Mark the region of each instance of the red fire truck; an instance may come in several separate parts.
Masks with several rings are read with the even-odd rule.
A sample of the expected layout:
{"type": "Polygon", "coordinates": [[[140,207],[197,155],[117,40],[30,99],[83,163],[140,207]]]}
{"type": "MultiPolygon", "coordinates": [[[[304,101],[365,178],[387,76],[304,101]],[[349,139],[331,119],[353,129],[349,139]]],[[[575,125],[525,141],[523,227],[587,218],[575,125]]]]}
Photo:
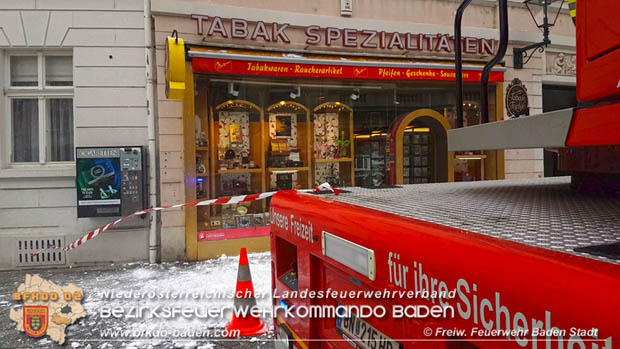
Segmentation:
{"type": "MultiPolygon", "coordinates": [[[[571,177],[393,186],[381,189],[347,188],[339,195],[280,192],[272,199],[270,206],[272,261],[276,336],[281,347],[309,347],[362,348],[447,347],[606,348],[620,345],[620,207],[618,179],[620,174],[620,27],[614,13],[620,13],[620,1],[590,0],[577,2],[577,84],[579,104],[577,108],[451,130],[447,136],[450,151],[541,147],[559,150],[561,166],[571,177]]],[[[506,0],[500,0],[500,53],[488,64],[493,65],[503,58],[508,38],[506,0]]],[[[459,43],[461,17],[468,0],[458,10],[454,36],[459,43]]],[[[457,86],[460,90],[460,52],[457,52],[457,86]]]]}

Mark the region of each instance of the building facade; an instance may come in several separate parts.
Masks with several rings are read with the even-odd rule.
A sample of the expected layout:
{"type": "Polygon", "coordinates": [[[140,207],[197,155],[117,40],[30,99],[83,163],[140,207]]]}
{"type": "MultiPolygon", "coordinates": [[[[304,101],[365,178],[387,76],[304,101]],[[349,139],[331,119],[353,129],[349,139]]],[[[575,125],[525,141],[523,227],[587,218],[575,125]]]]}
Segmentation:
{"type": "MultiPolygon", "coordinates": [[[[15,251],[29,238],[60,239],[65,244],[113,218],[77,218],[75,147],[141,147],[155,150],[143,158],[146,167],[157,171],[145,176],[146,190],[145,206],[174,204],[224,196],[292,188],[311,188],[324,181],[339,185],[375,186],[468,180],[541,177],[554,174],[553,154],[536,149],[451,154],[447,151],[446,132],[455,126],[453,18],[459,2],[449,0],[321,1],[209,1],[205,0],[89,1],[76,4],[60,1],[3,3],[0,23],[5,35],[0,36],[4,111],[0,161],[0,268],[22,266],[15,251]],[[167,98],[166,75],[172,66],[183,69],[185,87],[179,99],[167,98]],[[183,63],[170,61],[165,48],[170,37],[184,41],[183,63]],[[49,129],[53,120],[63,126],[58,131],[49,129]]],[[[85,248],[62,255],[62,264],[140,260],[149,258],[149,246],[159,251],[162,260],[196,260],[234,252],[242,245],[258,250],[268,248],[268,202],[164,211],[151,225],[148,218],[137,218],[102,234],[85,248]]],[[[542,53],[536,52],[522,69],[513,69],[512,49],[543,40],[524,4],[509,0],[510,43],[504,62],[492,70],[488,93],[490,122],[506,118],[505,91],[516,77],[526,86],[530,114],[570,105],[575,83],[575,29],[566,9],[561,11],[551,32],[551,45],[542,53]]],[[[463,27],[465,125],[480,124],[480,69],[498,49],[497,9],[495,1],[475,0],[465,13],[463,27]]]]}
{"type": "MultiPolygon", "coordinates": [[[[161,158],[185,159],[162,170],[162,197],[196,199],[290,188],[308,188],[324,181],[340,185],[380,186],[385,185],[467,180],[542,177],[544,173],[544,149],[494,151],[459,154],[448,153],[445,147],[445,132],[454,126],[453,16],[459,3],[454,1],[324,1],[312,2],[257,1],[248,8],[245,2],[191,1],[152,1],[157,51],[161,158]],[[165,42],[173,33],[184,40],[187,55],[185,96],[178,101],[165,98],[165,42]]],[[[574,88],[574,25],[565,9],[560,12],[551,34],[552,45],[543,53],[535,52],[523,69],[513,69],[512,49],[543,40],[524,4],[509,0],[510,44],[503,64],[493,70],[489,92],[490,121],[506,118],[505,91],[516,77],[526,87],[530,114],[543,112],[543,90],[569,92],[574,88]]],[[[229,230],[232,238],[241,227],[238,218],[262,212],[266,207],[256,204],[238,211],[234,207],[218,209],[196,209],[170,213],[162,219],[162,236],[175,236],[180,250],[188,259],[201,259],[221,252],[232,253],[237,246],[258,244],[259,238],[211,241],[211,237],[229,230]],[[184,231],[185,245],[180,244],[184,231]]],[[[495,53],[498,36],[496,2],[475,0],[464,16],[463,42],[465,79],[465,125],[480,123],[479,67],[495,53]]],[[[265,237],[262,246],[268,247],[265,237]]]]}
{"type": "Polygon", "coordinates": [[[148,147],[144,3],[139,0],[117,1],[111,0],[53,1],[0,1],[0,65],[0,76],[3,92],[0,102],[1,115],[0,168],[0,269],[54,265],[75,265],[119,261],[135,261],[148,259],[148,218],[132,220],[102,234],[91,242],[88,249],[77,249],[67,253],[50,249],[35,257],[31,253],[47,245],[65,245],[115,218],[106,217],[78,218],[77,210],[75,148],[80,147],[148,147]]]}

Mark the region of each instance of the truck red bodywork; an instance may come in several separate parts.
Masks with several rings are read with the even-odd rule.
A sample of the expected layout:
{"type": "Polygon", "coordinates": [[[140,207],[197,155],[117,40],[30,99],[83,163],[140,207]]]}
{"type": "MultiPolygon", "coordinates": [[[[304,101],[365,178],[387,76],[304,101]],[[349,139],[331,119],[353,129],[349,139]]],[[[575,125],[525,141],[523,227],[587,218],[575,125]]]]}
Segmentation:
{"type": "Polygon", "coordinates": [[[620,2],[607,0],[586,0],[577,2],[577,100],[582,101],[593,101],[620,95],[620,26],[618,22],[618,14],[620,14],[620,2]]]}
{"type": "MultiPolygon", "coordinates": [[[[406,347],[456,347],[609,348],[620,343],[620,265],[595,260],[523,244],[356,206],[320,197],[288,191],[279,193],[271,200],[271,211],[286,216],[293,215],[312,223],[314,234],[311,242],[275,225],[271,225],[271,241],[273,264],[273,287],[277,295],[289,289],[280,279],[290,268],[293,262],[297,263],[299,290],[401,290],[390,279],[389,254],[399,254],[401,264],[421,266],[422,270],[417,270],[418,279],[434,279],[437,286],[442,281],[451,289],[461,289],[461,294],[447,303],[458,309],[453,319],[421,319],[367,318],[366,322],[406,347]],[[321,246],[321,235],[324,231],[374,251],[376,259],[376,280],[372,280],[324,255],[321,246]],[[575,328],[599,328],[596,336],[532,338],[513,338],[509,341],[492,340],[470,335],[471,328],[514,328],[515,323],[530,328],[541,323],[546,327],[575,328]],[[464,335],[433,334],[429,337],[423,332],[428,328],[467,329],[464,335]]],[[[618,174],[620,134],[620,27],[618,20],[620,2],[605,0],[577,0],[577,93],[580,104],[575,110],[566,142],[566,147],[605,146],[596,156],[610,156],[613,163],[595,169],[578,156],[592,156],[591,150],[576,150],[581,153],[564,160],[563,169],[570,171],[618,174]]],[[[335,318],[282,318],[281,312],[275,322],[276,326],[284,326],[292,333],[297,347],[322,347],[347,348],[351,346],[335,329],[335,318]]],[[[425,299],[274,299],[275,306],[281,301],[291,306],[332,304],[407,305],[425,304],[425,299]]],[[[421,287],[417,282],[409,287],[421,287]]]]}
{"type": "MultiPolygon", "coordinates": [[[[450,338],[443,336],[426,336],[423,332],[426,327],[452,329],[484,328],[481,306],[483,298],[490,301],[490,307],[485,303],[485,322],[493,321],[492,329],[496,327],[497,315],[501,319],[500,328],[506,328],[505,309],[509,314],[510,328],[514,328],[515,320],[531,329],[533,321],[542,321],[558,328],[599,328],[598,340],[583,337],[574,347],[603,348],[612,341],[620,340],[620,321],[618,317],[620,280],[620,266],[539,248],[351,205],[310,195],[289,191],[278,193],[271,202],[271,210],[287,216],[294,215],[312,223],[317,242],[312,243],[272,224],[273,278],[276,295],[290,290],[279,279],[288,268],[292,258],[296,258],[299,278],[299,290],[403,290],[389,282],[388,258],[390,252],[399,254],[401,263],[412,266],[415,261],[422,269],[421,275],[445,282],[450,289],[456,288],[459,279],[463,280],[460,287],[468,302],[458,297],[447,302],[457,309],[454,319],[414,319],[370,318],[365,321],[406,347],[448,347],[450,338]],[[319,236],[323,230],[375,251],[377,268],[375,281],[323,255],[319,236]],[[280,255],[283,243],[295,247],[295,253],[280,255]],[[466,310],[469,303],[472,313],[468,319],[461,317],[457,307],[466,310]],[[474,322],[473,305],[477,306],[478,319],[474,322]],[[516,319],[518,313],[522,314],[526,322],[516,319]],[[415,339],[436,339],[436,341],[416,341],[415,339]],[[496,303],[503,312],[495,313],[496,303]]],[[[335,329],[335,318],[280,318],[277,323],[283,320],[299,339],[297,346],[346,348],[351,347],[335,329]],[[330,341],[311,342],[310,338],[330,341]]],[[[390,307],[395,304],[415,305],[428,303],[424,299],[340,299],[341,304],[383,304],[390,307]]],[[[460,337],[470,343],[483,348],[505,347],[520,347],[516,341],[506,342],[489,341],[467,335],[460,337]]],[[[290,305],[335,304],[336,299],[285,299],[290,305]]],[[[546,338],[539,338],[535,343],[530,339],[524,339],[528,348],[547,348],[546,338]]],[[[569,339],[563,337],[561,347],[556,336],[551,343],[554,348],[566,348],[569,339]]]]}

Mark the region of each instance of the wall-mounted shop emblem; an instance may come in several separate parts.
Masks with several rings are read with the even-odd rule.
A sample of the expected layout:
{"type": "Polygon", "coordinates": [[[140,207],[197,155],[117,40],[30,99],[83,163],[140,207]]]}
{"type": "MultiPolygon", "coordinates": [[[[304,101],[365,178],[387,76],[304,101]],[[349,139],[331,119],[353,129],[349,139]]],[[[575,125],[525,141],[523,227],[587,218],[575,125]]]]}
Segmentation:
{"type": "Polygon", "coordinates": [[[506,105],[508,116],[513,117],[518,117],[522,115],[529,115],[529,105],[527,93],[527,90],[520,80],[521,79],[516,78],[508,85],[506,93],[506,105]]]}

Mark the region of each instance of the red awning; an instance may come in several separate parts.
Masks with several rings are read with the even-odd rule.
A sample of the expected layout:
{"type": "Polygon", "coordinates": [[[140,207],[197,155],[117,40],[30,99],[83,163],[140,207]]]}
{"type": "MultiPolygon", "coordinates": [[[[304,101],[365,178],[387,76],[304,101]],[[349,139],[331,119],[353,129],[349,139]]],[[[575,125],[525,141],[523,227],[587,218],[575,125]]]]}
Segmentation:
{"type": "MultiPolygon", "coordinates": [[[[455,81],[455,70],[453,64],[439,63],[425,63],[402,60],[384,61],[375,60],[310,58],[294,54],[270,55],[256,55],[210,51],[189,50],[189,55],[192,59],[194,73],[210,73],[249,76],[264,76],[306,78],[368,80],[431,81],[455,81]]],[[[483,66],[463,65],[463,82],[480,82],[483,66]]],[[[504,82],[504,67],[494,67],[490,75],[489,82],[504,82]]]]}

